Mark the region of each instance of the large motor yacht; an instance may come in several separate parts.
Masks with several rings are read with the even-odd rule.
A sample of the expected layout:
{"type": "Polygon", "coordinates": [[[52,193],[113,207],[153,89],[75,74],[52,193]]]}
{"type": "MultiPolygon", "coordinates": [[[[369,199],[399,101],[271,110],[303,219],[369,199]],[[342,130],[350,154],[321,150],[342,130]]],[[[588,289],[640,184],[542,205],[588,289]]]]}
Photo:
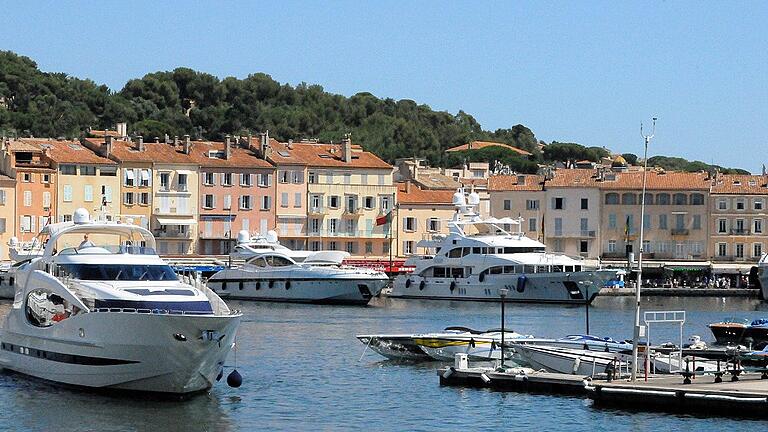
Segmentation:
{"type": "Polygon", "coordinates": [[[262,253],[249,259],[240,267],[221,270],[209,279],[208,284],[220,296],[228,298],[268,301],[334,304],[367,304],[372,297],[377,296],[390,280],[383,272],[338,265],[349,253],[337,251],[320,251],[306,257],[302,263],[297,263],[287,255],[277,252],[262,253]]]}
{"type": "Polygon", "coordinates": [[[470,194],[468,204],[463,190],[459,189],[454,195],[453,202],[457,209],[452,220],[448,221],[449,233],[445,236],[435,236],[417,243],[417,248],[424,248],[435,253],[413,256],[406,261],[406,265],[414,266],[415,270],[411,274],[399,275],[395,280],[390,297],[429,299],[455,300],[500,301],[500,289],[507,289],[506,300],[516,302],[569,303],[590,303],[597,294],[606,276],[586,268],[582,261],[560,254],[546,253],[544,244],[524,236],[520,229],[512,234],[501,227],[505,225],[520,225],[520,220],[506,219],[498,220],[494,218],[483,219],[473,211],[479,203],[479,196],[474,192],[470,194]]]}
{"type": "Polygon", "coordinates": [[[237,236],[237,243],[230,254],[231,259],[240,259],[247,260],[253,257],[264,253],[273,252],[278,252],[288,256],[296,262],[301,262],[314,253],[310,251],[305,251],[293,250],[279,243],[276,231],[270,230],[264,235],[259,235],[251,236],[247,230],[241,230],[237,236]]]}
{"type": "Polygon", "coordinates": [[[107,222],[92,222],[86,209],[77,209],[71,222],[48,225],[49,238],[45,241],[42,256],[19,263],[12,271],[15,296],[13,305],[0,332],[0,367],[28,375],[56,382],[88,387],[184,394],[209,389],[223,371],[224,361],[233,345],[241,314],[230,310],[218,296],[203,285],[190,285],[181,282],[171,268],[155,254],[155,239],[149,231],[136,225],[107,222]]]}

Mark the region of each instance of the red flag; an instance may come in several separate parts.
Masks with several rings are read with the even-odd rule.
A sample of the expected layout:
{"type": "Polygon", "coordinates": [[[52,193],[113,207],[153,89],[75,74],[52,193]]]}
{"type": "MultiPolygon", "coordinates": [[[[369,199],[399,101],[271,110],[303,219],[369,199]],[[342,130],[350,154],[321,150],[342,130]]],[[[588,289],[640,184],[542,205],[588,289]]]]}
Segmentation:
{"type": "Polygon", "coordinates": [[[392,217],[392,211],[391,211],[386,214],[377,218],[376,221],[376,226],[379,226],[391,223],[392,217]]]}

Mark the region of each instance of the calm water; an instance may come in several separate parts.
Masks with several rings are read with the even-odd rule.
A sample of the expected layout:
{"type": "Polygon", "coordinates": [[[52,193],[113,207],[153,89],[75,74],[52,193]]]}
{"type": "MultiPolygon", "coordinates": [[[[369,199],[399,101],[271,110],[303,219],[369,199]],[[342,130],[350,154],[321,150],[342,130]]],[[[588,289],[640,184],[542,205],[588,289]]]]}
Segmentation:
{"type": "MultiPolygon", "coordinates": [[[[184,401],[155,400],[102,395],[58,387],[12,374],[0,374],[0,430],[82,431],[87,430],[115,431],[138,430],[226,431],[268,429],[291,430],[567,430],[571,431],[632,430],[742,430],[765,427],[768,422],[619,411],[593,408],[585,398],[494,392],[485,390],[440,387],[435,372],[437,364],[413,365],[394,364],[369,351],[360,359],[364,346],[355,339],[354,334],[376,332],[413,332],[437,330],[449,325],[463,325],[482,329],[499,326],[499,305],[386,300],[368,308],[265,304],[242,302],[230,302],[245,313],[238,340],[237,365],[245,380],[241,389],[231,389],[222,381],[210,392],[184,401]]],[[[706,324],[733,315],[754,318],[768,316],[768,306],[755,300],[727,299],[668,299],[644,299],[644,310],[686,310],[688,315],[684,336],[699,334],[706,340],[712,340],[706,324]]],[[[584,330],[584,308],[542,305],[507,305],[507,326],[519,332],[550,338],[584,330]]],[[[591,333],[619,338],[630,338],[633,315],[632,298],[599,298],[590,310],[591,333]]],[[[679,341],[677,326],[654,326],[652,342],[679,341]]],[[[0,314],[5,315],[11,303],[1,302],[0,314]]],[[[229,365],[233,365],[236,357],[230,354],[229,365]]]]}

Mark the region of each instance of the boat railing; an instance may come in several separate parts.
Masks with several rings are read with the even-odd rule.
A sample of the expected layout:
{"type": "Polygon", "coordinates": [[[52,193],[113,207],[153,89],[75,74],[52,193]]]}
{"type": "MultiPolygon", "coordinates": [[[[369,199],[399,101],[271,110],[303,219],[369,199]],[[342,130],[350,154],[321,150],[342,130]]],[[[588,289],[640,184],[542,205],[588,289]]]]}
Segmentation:
{"type": "MultiPolygon", "coordinates": [[[[210,312],[198,311],[189,311],[169,309],[157,309],[135,308],[95,308],[90,312],[101,313],[128,313],[143,314],[166,315],[210,315],[210,312]]],[[[237,311],[227,311],[225,315],[234,315],[238,313],[237,311]]],[[[219,315],[215,311],[214,314],[219,315]]]]}
{"type": "Polygon", "coordinates": [[[216,294],[199,278],[197,273],[187,273],[180,275],[181,281],[196,288],[205,294],[209,301],[215,314],[220,315],[225,315],[231,313],[230,309],[222,299],[216,294]]]}

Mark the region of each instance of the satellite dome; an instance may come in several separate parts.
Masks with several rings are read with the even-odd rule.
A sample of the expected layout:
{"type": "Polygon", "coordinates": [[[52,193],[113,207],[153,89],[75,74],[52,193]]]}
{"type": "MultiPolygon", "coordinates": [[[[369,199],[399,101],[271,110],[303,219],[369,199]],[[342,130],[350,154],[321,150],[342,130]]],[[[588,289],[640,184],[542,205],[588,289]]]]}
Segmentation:
{"type": "Polygon", "coordinates": [[[248,230],[242,230],[238,232],[237,237],[237,242],[240,243],[244,243],[249,241],[250,239],[250,234],[248,230]]]}
{"type": "Polygon", "coordinates": [[[90,221],[90,216],[88,211],[84,208],[79,208],[75,210],[73,215],[73,219],[72,219],[75,224],[82,224],[89,223],[90,221]]]}
{"type": "Polygon", "coordinates": [[[473,191],[469,194],[468,201],[469,205],[478,205],[480,202],[480,197],[478,193],[473,191]]]}
{"type": "Polygon", "coordinates": [[[278,241],[278,236],[275,230],[268,230],[266,236],[266,240],[270,243],[277,243],[278,241]]]}
{"type": "Polygon", "coordinates": [[[462,191],[461,190],[457,190],[457,191],[453,196],[452,201],[453,205],[464,205],[466,204],[464,195],[462,191]]]}

